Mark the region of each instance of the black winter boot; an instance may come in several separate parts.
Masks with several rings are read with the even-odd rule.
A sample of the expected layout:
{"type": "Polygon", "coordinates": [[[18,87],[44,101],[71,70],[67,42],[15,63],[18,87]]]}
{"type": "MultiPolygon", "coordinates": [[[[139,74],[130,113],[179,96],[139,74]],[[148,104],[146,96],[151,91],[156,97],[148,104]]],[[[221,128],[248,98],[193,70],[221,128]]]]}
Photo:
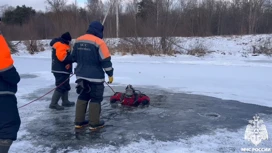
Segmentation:
{"type": "Polygon", "coordinates": [[[75,128],[77,129],[82,128],[87,125],[88,125],[89,121],[86,121],[85,118],[86,111],[88,104],[88,102],[87,101],[79,100],[78,98],[76,105],[75,123],[75,128]]]}
{"type": "Polygon", "coordinates": [[[58,103],[58,102],[62,96],[62,93],[59,92],[55,90],[52,97],[51,103],[49,107],[49,108],[59,110],[64,110],[64,107],[60,106],[58,103]]]}
{"type": "Polygon", "coordinates": [[[62,98],[62,106],[65,107],[71,107],[75,105],[75,102],[70,102],[68,99],[68,94],[69,96],[68,91],[67,91],[64,93],[63,94],[61,98],[62,98]]]}
{"type": "Polygon", "coordinates": [[[11,140],[4,140],[0,139],[0,153],[8,153],[8,152],[13,141],[11,140]]]}
{"type": "Polygon", "coordinates": [[[89,104],[89,129],[92,131],[99,130],[97,129],[103,128],[103,127],[105,123],[103,120],[100,120],[101,106],[99,103],[95,103],[91,102],[89,104]]]}

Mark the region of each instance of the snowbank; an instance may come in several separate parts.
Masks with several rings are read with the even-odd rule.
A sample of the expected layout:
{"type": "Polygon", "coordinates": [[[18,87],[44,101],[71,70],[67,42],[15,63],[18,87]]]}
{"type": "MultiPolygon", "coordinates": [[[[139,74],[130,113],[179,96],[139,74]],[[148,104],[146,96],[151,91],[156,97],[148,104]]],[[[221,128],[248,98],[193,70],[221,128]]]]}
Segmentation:
{"type": "MultiPolygon", "coordinates": [[[[272,34],[265,34],[263,35],[255,35],[233,36],[226,36],[204,37],[176,37],[175,39],[176,45],[174,45],[175,50],[181,52],[192,49],[197,46],[202,46],[213,53],[204,58],[208,58],[230,58],[251,58],[253,54],[253,46],[258,47],[264,44],[267,39],[272,37],[272,34]]],[[[50,40],[39,40],[38,43],[44,47],[45,51],[39,53],[35,58],[50,58],[50,52],[51,48],[49,45],[50,40]]],[[[24,45],[23,41],[17,45],[17,49],[20,51],[15,55],[20,56],[25,56],[30,57],[25,45],[24,45]]],[[[109,47],[115,46],[119,43],[119,39],[113,38],[105,39],[109,47]]],[[[265,58],[266,60],[271,58],[261,56],[263,57],[261,59],[265,58]]],[[[18,43],[18,41],[13,41],[14,44],[18,43]]],[[[153,38],[146,38],[149,39],[155,39],[153,38]]],[[[255,59],[260,59],[258,58],[252,58],[255,59]]]]}

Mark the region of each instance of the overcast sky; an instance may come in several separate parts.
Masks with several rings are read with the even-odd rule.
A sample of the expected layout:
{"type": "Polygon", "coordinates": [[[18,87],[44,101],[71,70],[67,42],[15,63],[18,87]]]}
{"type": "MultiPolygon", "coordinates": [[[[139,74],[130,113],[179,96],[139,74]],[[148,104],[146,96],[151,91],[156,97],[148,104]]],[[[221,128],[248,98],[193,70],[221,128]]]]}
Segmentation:
{"type": "MultiPolygon", "coordinates": [[[[24,5],[29,6],[35,9],[36,10],[40,10],[45,11],[46,7],[45,4],[45,0],[0,0],[0,6],[7,5],[16,7],[17,5],[21,6],[24,5]]],[[[85,6],[85,4],[87,0],[77,0],[78,5],[81,6],[85,6]]],[[[68,0],[68,4],[74,3],[76,1],[74,0],[68,0]]],[[[131,1],[132,0],[119,0],[125,2],[131,1]]],[[[109,0],[102,0],[104,2],[109,0]]]]}
{"type": "MultiPolygon", "coordinates": [[[[0,6],[6,5],[13,6],[17,6],[17,5],[21,6],[23,5],[30,6],[36,10],[40,10],[44,11],[45,9],[45,0],[0,0],[0,6]]],[[[88,0],[77,0],[79,6],[84,6],[86,1],[88,0]]],[[[76,1],[74,0],[68,0],[69,5],[70,4],[76,1]]]]}

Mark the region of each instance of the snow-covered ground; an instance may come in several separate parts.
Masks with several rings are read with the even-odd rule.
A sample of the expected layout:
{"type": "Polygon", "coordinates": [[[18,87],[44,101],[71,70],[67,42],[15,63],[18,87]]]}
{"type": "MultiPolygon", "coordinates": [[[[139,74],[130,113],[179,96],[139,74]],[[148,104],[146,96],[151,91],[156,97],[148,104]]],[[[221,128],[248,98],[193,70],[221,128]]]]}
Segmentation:
{"type": "MultiPolygon", "coordinates": [[[[247,103],[271,107],[272,105],[272,97],[271,93],[272,89],[272,58],[264,56],[249,56],[246,58],[242,56],[243,52],[251,52],[251,47],[246,43],[252,43],[257,40],[262,36],[243,36],[245,37],[233,38],[217,37],[205,39],[206,43],[211,45],[212,50],[217,50],[227,52],[227,55],[217,54],[212,54],[206,57],[199,58],[185,55],[178,55],[175,57],[164,56],[158,57],[151,57],[142,55],[126,56],[115,55],[111,58],[115,69],[114,74],[114,82],[113,87],[116,86],[131,84],[137,87],[159,88],[174,93],[180,93],[197,94],[232,100],[237,100],[243,103],[247,103]]],[[[243,139],[244,135],[245,127],[234,132],[223,129],[215,129],[214,133],[210,135],[205,134],[191,137],[187,139],[180,138],[180,140],[163,142],[156,140],[142,140],[133,142],[120,148],[113,146],[90,148],[82,148],[80,152],[120,152],[124,153],[135,152],[179,153],[188,152],[241,152],[238,147],[253,147],[253,145],[243,139]]],[[[51,64],[51,53],[49,49],[36,55],[30,55],[25,51],[23,45],[18,55],[13,55],[16,68],[23,77],[19,84],[18,97],[18,107],[29,102],[25,97],[37,90],[54,86],[54,80],[53,76],[50,72],[51,64]]],[[[11,152],[29,152],[29,149],[35,152],[49,152],[50,148],[43,148],[33,145],[31,140],[24,140],[24,136],[28,135],[27,124],[33,120],[38,118],[42,118],[47,108],[40,107],[38,103],[42,103],[44,106],[48,104],[48,100],[42,100],[19,110],[22,118],[22,126],[19,135],[19,141],[15,142],[11,148],[11,152]]],[[[261,144],[261,147],[271,147],[271,139],[261,144]]],[[[266,124],[268,132],[272,133],[272,128],[271,124],[266,124]]],[[[265,123],[271,123],[271,118],[265,117],[265,123]]],[[[72,77],[71,83],[75,83],[75,77],[72,77]]],[[[63,152],[66,150],[58,150],[58,152],[63,152]]]]}
{"type": "MultiPolygon", "coordinates": [[[[272,48],[272,43],[265,44],[272,41],[272,34],[264,34],[262,35],[251,35],[231,36],[227,36],[205,37],[177,37],[172,40],[174,44],[173,46],[176,51],[184,53],[185,51],[196,47],[196,46],[204,48],[208,51],[214,52],[212,57],[217,56],[225,55],[224,58],[229,56],[233,58],[234,57],[244,57],[251,56],[253,51],[253,45],[257,49],[262,46],[264,46],[272,48]]],[[[18,41],[12,42],[17,45],[21,56],[28,55],[25,44],[23,42],[18,44],[18,41]]],[[[43,48],[46,50],[50,50],[49,42],[52,40],[38,40],[38,49],[43,48]]],[[[104,39],[111,48],[119,44],[120,40],[114,38],[104,39]]],[[[159,39],[153,38],[145,38],[145,41],[150,41],[150,43],[155,41],[159,41],[159,39]]],[[[43,52],[39,57],[44,57],[43,52]]],[[[73,40],[72,44],[75,41],[73,40]]]]}

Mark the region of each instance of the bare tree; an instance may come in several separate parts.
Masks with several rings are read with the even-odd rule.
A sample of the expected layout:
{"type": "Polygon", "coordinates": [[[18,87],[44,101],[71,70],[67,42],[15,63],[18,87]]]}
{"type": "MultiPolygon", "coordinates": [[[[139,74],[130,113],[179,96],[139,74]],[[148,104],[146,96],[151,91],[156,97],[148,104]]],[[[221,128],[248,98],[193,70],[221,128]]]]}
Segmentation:
{"type": "Polygon", "coordinates": [[[248,26],[249,32],[247,33],[253,34],[251,33],[256,33],[256,27],[258,19],[261,17],[262,13],[262,8],[264,4],[265,0],[250,0],[248,1],[249,5],[249,9],[248,22],[249,28],[248,26]]]}
{"type": "MultiPolygon", "coordinates": [[[[77,5],[77,0],[73,4],[67,5],[69,0],[45,0],[47,5],[48,11],[44,12],[38,12],[20,25],[14,24],[9,24],[3,20],[2,30],[6,37],[10,40],[39,39],[48,39],[59,36],[62,32],[69,31],[74,38],[86,32],[88,26],[91,21],[96,20],[103,21],[104,17],[108,10],[109,12],[104,24],[105,37],[161,37],[161,45],[165,46],[168,37],[177,36],[200,36],[223,35],[258,34],[268,33],[272,33],[272,0],[234,0],[230,1],[222,0],[151,0],[144,0],[139,4],[137,0],[132,1],[126,6],[121,5],[114,7],[113,0],[102,3],[101,0],[88,0],[86,8],[82,8],[77,5]],[[116,12],[116,8],[120,9],[117,19],[116,12]],[[111,5],[112,7],[108,9],[111,5]]],[[[6,9],[13,14],[19,13],[17,12],[11,12],[17,10],[6,6],[1,6],[0,11],[4,12],[3,16],[5,16],[6,9]]],[[[10,15],[9,20],[22,19],[19,15],[10,15]]]]}
{"type": "Polygon", "coordinates": [[[87,0],[86,5],[87,9],[90,14],[91,17],[97,19],[95,20],[100,20],[102,23],[103,17],[103,3],[99,0],[87,0]]]}
{"type": "Polygon", "coordinates": [[[48,5],[49,9],[50,10],[54,12],[58,12],[62,11],[65,7],[67,3],[67,0],[47,0],[44,2],[48,5]]]}

